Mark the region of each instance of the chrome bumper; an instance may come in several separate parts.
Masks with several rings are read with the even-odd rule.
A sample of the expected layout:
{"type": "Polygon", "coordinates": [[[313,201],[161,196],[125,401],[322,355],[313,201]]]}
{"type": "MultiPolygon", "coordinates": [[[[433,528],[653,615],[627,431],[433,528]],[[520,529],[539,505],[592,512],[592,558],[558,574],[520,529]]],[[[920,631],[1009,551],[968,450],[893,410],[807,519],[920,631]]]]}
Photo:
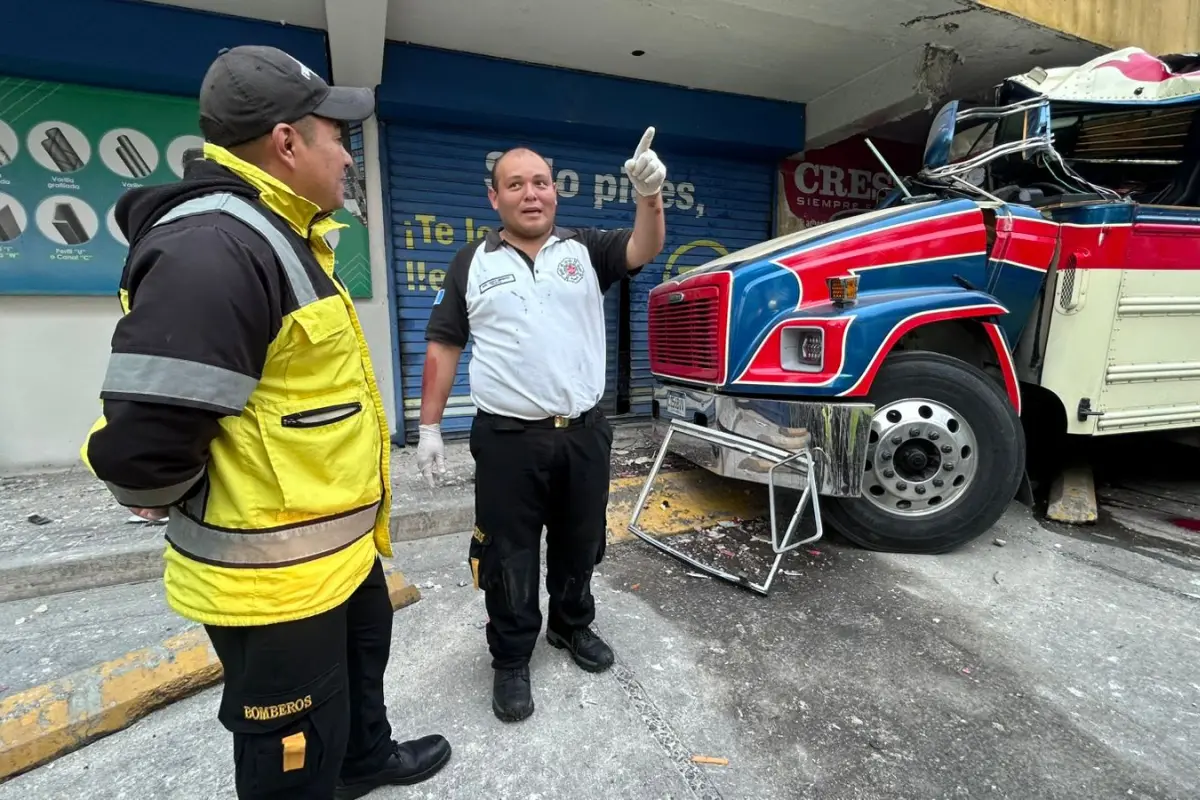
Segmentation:
{"type": "MultiPolygon", "coordinates": [[[[852,497],[860,496],[874,406],[868,403],[791,401],[727,396],[708,391],[658,383],[655,388],[655,408],[654,431],[661,443],[673,419],[763,443],[790,452],[796,452],[807,446],[813,451],[818,491],[822,495],[852,497]]],[[[670,451],[720,476],[768,484],[771,462],[726,446],[706,442],[678,433],[670,439],[670,451]]],[[[799,490],[805,489],[806,476],[794,469],[776,471],[774,478],[776,485],[799,490]]]]}

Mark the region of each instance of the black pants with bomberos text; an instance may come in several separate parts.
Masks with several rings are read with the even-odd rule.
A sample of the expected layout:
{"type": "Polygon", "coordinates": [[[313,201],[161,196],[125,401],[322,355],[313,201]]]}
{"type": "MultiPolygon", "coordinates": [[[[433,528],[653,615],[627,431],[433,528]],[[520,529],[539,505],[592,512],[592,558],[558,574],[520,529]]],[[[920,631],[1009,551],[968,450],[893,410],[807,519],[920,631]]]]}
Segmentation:
{"type": "Polygon", "coordinates": [[[547,530],[547,589],[549,596],[548,627],[562,634],[590,625],[596,615],[590,586],[593,570],[604,556],[612,438],[612,427],[602,413],[595,409],[564,429],[541,423],[531,423],[480,413],[474,419],[469,444],[475,463],[475,529],[469,548],[489,617],[486,634],[494,668],[515,668],[528,664],[543,622],[539,604],[541,530],[547,530]]]}
{"type": "Polygon", "coordinates": [[[224,669],[224,688],[218,718],[233,735],[237,796],[243,800],[331,800],[339,776],[352,781],[382,770],[391,752],[391,730],[384,701],[383,678],[389,657],[393,613],[381,561],[377,560],[369,575],[345,603],[323,614],[292,622],[246,627],[204,626],[224,669]]]}

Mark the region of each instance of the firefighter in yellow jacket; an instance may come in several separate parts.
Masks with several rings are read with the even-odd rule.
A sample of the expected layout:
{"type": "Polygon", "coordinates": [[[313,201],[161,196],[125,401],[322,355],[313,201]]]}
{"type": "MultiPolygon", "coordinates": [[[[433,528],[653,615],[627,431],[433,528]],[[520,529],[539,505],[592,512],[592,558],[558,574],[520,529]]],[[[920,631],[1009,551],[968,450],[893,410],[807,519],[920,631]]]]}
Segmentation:
{"type": "Polygon", "coordinates": [[[385,414],[353,302],[333,274],[334,255],[326,237],[341,225],[329,215],[343,204],[344,174],[352,162],[342,140],[342,123],[367,119],[375,110],[372,90],[331,87],[296,59],[272,47],[240,47],[222,52],[205,76],[200,95],[200,126],[207,144],[178,183],[129,191],[117,204],[116,217],[131,247],[119,287],[122,307],[102,388],[103,413],[82,449],[84,460],[121,503],[148,519],[166,518],[165,582],[168,601],[178,614],[203,624],[223,665],[226,682],[218,719],[233,734],[237,793],[240,798],[358,798],[380,785],[418,783],[438,771],[450,759],[450,746],[440,735],[395,743],[385,710],[382,682],[390,650],[392,612],[379,554],[389,557],[389,436],[385,414]]]}

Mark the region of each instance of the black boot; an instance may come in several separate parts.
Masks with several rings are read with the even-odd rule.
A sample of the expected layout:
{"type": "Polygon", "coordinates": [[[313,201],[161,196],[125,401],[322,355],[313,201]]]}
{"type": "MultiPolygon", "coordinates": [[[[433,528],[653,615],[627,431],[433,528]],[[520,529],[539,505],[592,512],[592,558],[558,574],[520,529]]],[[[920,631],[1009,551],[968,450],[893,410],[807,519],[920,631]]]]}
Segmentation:
{"type": "Polygon", "coordinates": [[[568,635],[561,634],[548,627],[547,632],[547,641],[556,648],[568,650],[577,664],[586,671],[597,673],[607,670],[613,665],[615,659],[613,651],[602,639],[589,628],[576,629],[568,635]]]}
{"type": "Polygon", "coordinates": [[[339,783],[335,790],[335,800],[351,800],[362,797],[377,788],[388,785],[409,785],[421,782],[431,777],[447,764],[451,756],[451,746],[443,736],[434,735],[402,743],[392,742],[392,752],[383,768],[375,774],[352,783],[339,783]]]}
{"type": "Polygon", "coordinates": [[[507,722],[516,722],[528,717],[534,712],[534,703],[531,695],[529,667],[524,667],[509,669],[496,669],[494,675],[493,699],[492,704],[495,715],[501,720],[507,722]]]}

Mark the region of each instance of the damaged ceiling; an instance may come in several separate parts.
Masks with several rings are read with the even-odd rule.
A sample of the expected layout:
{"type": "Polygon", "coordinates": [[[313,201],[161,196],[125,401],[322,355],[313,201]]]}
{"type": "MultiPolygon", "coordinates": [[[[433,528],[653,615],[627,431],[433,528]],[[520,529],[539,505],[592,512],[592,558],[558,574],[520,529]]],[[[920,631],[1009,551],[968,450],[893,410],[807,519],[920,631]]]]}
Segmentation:
{"type": "MultiPolygon", "coordinates": [[[[561,0],[506,0],[484,3],[473,0],[388,0],[387,39],[624,77],[795,102],[812,102],[928,43],[953,50],[959,59],[948,82],[952,96],[978,94],[1004,77],[1037,66],[1047,67],[1082,63],[1104,49],[964,0],[727,0],[607,0],[603,3],[566,3],[561,0]]],[[[325,28],[325,0],[161,0],[166,4],[319,28],[325,28]]],[[[895,134],[911,138],[903,125],[889,127],[895,134]]],[[[430,91],[437,91],[436,76],[430,76],[430,91]]]]}

